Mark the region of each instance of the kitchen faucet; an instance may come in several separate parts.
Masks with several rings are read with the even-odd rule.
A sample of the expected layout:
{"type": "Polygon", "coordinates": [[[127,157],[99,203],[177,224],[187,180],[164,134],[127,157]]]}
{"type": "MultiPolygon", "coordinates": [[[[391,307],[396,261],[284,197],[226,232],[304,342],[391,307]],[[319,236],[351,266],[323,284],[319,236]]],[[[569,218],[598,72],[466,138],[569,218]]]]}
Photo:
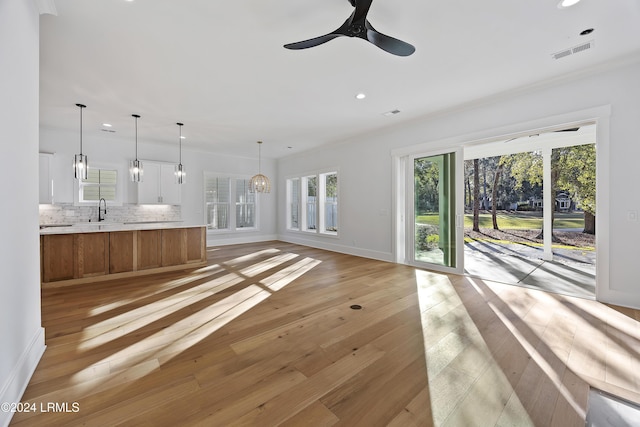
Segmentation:
{"type": "Polygon", "coordinates": [[[104,198],[100,198],[99,202],[98,213],[98,221],[103,221],[107,212],[107,204],[105,199],[104,198]],[[104,209],[102,209],[102,204],[104,201],[104,209]]]}

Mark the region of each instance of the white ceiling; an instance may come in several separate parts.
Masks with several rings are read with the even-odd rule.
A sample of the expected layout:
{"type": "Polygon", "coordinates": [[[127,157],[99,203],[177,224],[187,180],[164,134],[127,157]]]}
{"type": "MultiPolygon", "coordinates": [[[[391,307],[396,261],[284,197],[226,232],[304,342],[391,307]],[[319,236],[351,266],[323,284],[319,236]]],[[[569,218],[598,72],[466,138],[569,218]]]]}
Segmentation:
{"type": "Polygon", "coordinates": [[[41,15],[41,55],[40,118],[42,127],[79,130],[79,112],[76,103],[84,103],[84,137],[134,138],[134,113],[139,114],[139,140],[178,144],[178,121],[184,122],[185,145],[242,156],[256,156],[256,140],[263,140],[263,157],[278,158],[324,144],[346,141],[356,136],[454,108],[501,93],[612,62],[640,52],[640,0],[583,0],[572,8],[558,9],[558,0],[374,0],[367,19],[380,31],[413,44],[417,51],[410,57],[395,57],[360,39],[343,37],[314,48],[297,51],[283,49],[284,44],[323,35],[339,27],[353,10],[348,0],[100,0],[55,0],[56,15],[41,15]],[[594,48],[556,61],[551,54],[594,40],[594,48]],[[104,122],[113,124],[114,134],[100,131],[104,122]],[[397,108],[402,113],[385,117],[383,113],[397,108]],[[588,27],[596,30],[588,36],[578,35],[588,27]],[[358,91],[368,95],[364,100],[354,99],[358,91]]]}

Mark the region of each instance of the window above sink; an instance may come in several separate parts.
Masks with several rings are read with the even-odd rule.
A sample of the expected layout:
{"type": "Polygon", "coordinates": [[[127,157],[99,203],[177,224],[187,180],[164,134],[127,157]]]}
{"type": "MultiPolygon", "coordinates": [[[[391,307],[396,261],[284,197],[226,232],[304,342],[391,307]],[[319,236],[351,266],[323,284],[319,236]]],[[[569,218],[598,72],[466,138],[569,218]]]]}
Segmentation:
{"type": "Polygon", "coordinates": [[[74,205],[93,205],[98,203],[101,198],[105,199],[109,205],[122,205],[122,183],[120,178],[121,174],[119,169],[115,167],[105,166],[90,167],[88,169],[88,175],[87,179],[75,180],[75,188],[74,205]]]}

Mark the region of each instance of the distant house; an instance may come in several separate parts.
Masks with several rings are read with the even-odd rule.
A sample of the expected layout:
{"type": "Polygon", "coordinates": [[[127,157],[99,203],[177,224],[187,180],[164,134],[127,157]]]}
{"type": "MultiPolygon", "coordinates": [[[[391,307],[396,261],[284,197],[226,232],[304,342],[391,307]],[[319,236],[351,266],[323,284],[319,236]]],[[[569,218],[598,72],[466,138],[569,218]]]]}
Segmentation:
{"type": "MultiPolygon", "coordinates": [[[[562,190],[556,192],[555,204],[554,208],[556,212],[570,212],[575,210],[575,204],[572,200],[568,192],[562,190]]],[[[529,206],[536,210],[542,210],[544,205],[543,198],[531,197],[529,200],[529,206]]]]}
{"type": "Polygon", "coordinates": [[[564,191],[559,191],[556,193],[555,204],[555,212],[568,212],[573,210],[573,203],[570,197],[568,192],[564,191]]]}
{"type": "Polygon", "coordinates": [[[529,205],[536,210],[542,210],[543,206],[543,198],[533,197],[531,197],[529,201],[529,205]]]}

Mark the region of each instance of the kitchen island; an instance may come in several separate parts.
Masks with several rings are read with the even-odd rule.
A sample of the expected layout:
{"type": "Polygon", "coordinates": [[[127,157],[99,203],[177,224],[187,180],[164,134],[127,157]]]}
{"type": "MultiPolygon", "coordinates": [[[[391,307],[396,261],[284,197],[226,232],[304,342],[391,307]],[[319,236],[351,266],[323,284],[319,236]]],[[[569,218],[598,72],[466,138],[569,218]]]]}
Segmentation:
{"type": "Polygon", "coordinates": [[[206,265],[206,226],[184,225],[178,222],[124,223],[95,222],[63,226],[41,226],[40,235],[41,261],[41,280],[43,286],[58,286],[84,283],[198,267],[206,265]]]}

